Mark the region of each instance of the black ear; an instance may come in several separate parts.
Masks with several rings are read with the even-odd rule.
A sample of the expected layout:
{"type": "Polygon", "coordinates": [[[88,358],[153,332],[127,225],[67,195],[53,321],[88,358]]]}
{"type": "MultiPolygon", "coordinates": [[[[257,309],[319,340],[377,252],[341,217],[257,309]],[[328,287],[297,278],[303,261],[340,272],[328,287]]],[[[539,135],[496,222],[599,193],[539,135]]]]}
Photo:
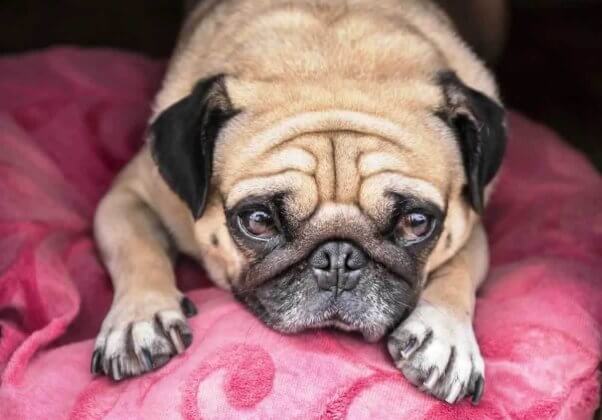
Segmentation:
{"type": "Polygon", "coordinates": [[[443,88],[446,99],[445,109],[439,111],[438,115],[444,119],[455,131],[461,152],[468,182],[468,197],[473,207],[478,213],[482,213],[484,208],[484,188],[493,178],[501,166],[506,144],[505,111],[497,102],[482,93],[467,86],[452,72],[446,72],[439,75],[439,82],[443,88]]]}
{"type": "Polygon", "coordinates": [[[237,113],[233,108],[226,91],[223,74],[199,81],[191,93],[162,112],[151,125],[151,149],[153,158],[161,174],[169,186],[189,207],[195,219],[201,218],[205,208],[211,179],[214,147],[219,131],[227,121],[237,113]]]}

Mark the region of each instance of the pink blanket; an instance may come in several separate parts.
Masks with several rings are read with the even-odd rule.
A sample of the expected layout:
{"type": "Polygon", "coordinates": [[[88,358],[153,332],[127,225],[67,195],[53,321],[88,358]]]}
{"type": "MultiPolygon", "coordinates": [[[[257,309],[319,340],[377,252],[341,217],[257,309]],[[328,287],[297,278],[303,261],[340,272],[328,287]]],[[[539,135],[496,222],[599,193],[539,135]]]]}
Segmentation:
{"type": "Polygon", "coordinates": [[[0,59],[0,419],[185,418],[225,419],[340,418],[366,419],[421,418],[474,419],[590,419],[599,402],[602,310],[602,178],[580,154],[566,146],[551,131],[516,114],[511,114],[509,150],[499,185],[486,216],[492,251],[492,266],[489,279],[478,297],[475,328],[486,362],[486,390],[481,404],[475,408],[466,401],[452,407],[416,391],[393,367],[382,344],[367,344],[354,336],[325,330],[287,337],[267,329],[225,292],[210,287],[201,270],[188,260],[179,264],[180,285],[199,306],[199,315],[190,321],[196,336],[192,348],[160,370],[137,379],[115,383],[88,374],[93,338],[111,302],[111,284],[97,257],[91,235],[91,219],[96,204],[117,171],[140,146],[151,99],[160,80],[164,65],[133,55],[104,50],[54,49],[42,52],[0,59]]]}

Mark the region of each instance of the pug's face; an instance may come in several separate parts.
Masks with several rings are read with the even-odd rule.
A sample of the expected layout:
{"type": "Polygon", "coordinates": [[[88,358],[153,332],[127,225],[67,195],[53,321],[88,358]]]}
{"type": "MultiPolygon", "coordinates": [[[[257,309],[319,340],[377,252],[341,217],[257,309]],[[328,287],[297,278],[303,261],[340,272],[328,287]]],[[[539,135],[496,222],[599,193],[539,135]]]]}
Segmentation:
{"type": "Polygon", "coordinates": [[[379,339],[390,327],[395,325],[412,309],[419,291],[426,261],[441,231],[443,213],[437,205],[425,198],[384,190],[382,197],[379,212],[372,217],[356,205],[327,203],[305,220],[294,214],[294,197],[288,197],[286,192],[272,196],[252,196],[237,204],[228,214],[229,229],[236,243],[247,255],[249,263],[243,275],[245,280],[233,288],[235,294],[269,325],[284,332],[296,332],[307,328],[334,326],[347,330],[359,331],[369,340],[379,339]]]}
{"type": "Polygon", "coordinates": [[[202,231],[212,231],[213,245],[206,243],[206,264],[212,253],[221,261],[236,261],[237,271],[227,279],[233,293],[269,326],[284,332],[295,332],[310,328],[330,326],[361,333],[367,340],[377,340],[394,327],[414,308],[428,273],[455,254],[465,241],[483,204],[484,189],[499,167],[503,150],[503,111],[493,100],[467,87],[451,73],[441,73],[432,82],[433,98],[386,117],[354,111],[319,110],[276,112],[269,117],[234,105],[222,76],[201,81],[190,95],[163,112],[153,124],[153,155],[166,182],[188,206],[202,231]],[[215,242],[223,244],[215,251],[215,242]]]}

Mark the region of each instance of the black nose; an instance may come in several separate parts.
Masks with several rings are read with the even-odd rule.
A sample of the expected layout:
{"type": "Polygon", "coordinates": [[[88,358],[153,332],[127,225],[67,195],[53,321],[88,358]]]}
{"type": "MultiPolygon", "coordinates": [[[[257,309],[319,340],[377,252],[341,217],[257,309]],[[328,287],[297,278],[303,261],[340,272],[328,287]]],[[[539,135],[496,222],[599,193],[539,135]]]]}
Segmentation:
{"type": "Polygon", "coordinates": [[[334,291],[338,294],[345,290],[351,290],[356,287],[359,281],[361,273],[366,266],[368,261],[364,253],[351,243],[343,241],[331,241],[323,244],[316,249],[310,258],[309,262],[313,268],[315,277],[318,285],[321,289],[334,291]]]}

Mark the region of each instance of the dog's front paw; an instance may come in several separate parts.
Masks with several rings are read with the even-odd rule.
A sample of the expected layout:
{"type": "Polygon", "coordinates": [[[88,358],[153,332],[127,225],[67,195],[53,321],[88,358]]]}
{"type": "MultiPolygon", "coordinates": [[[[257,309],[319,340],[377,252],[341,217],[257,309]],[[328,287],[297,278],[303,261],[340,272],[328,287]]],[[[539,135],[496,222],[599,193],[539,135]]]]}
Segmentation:
{"type": "Polygon", "coordinates": [[[455,403],[468,395],[472,395],[472,403],[478,403],[483,393],[484,381],[484,363],[469,319],[463,321],[426,302],[420,302],[410,316],[388,337],[388,349],[397,366],[408,380],[425,391],[449,403],[455,403]]]}
{"type": "Polygon", "coordinates": [[[91,373],[96,374],[104,374],[116,380],[138,375],[161,367],[175,355],[183,352],[192,343],[192,333],[185,318],[196,314],[196,308],[190,299],[175,294],[167,296],[146,294],[138,296],[126,296],[113,303],[112,307],[104,321],[96,341],[91,363],[91,373]]]}

